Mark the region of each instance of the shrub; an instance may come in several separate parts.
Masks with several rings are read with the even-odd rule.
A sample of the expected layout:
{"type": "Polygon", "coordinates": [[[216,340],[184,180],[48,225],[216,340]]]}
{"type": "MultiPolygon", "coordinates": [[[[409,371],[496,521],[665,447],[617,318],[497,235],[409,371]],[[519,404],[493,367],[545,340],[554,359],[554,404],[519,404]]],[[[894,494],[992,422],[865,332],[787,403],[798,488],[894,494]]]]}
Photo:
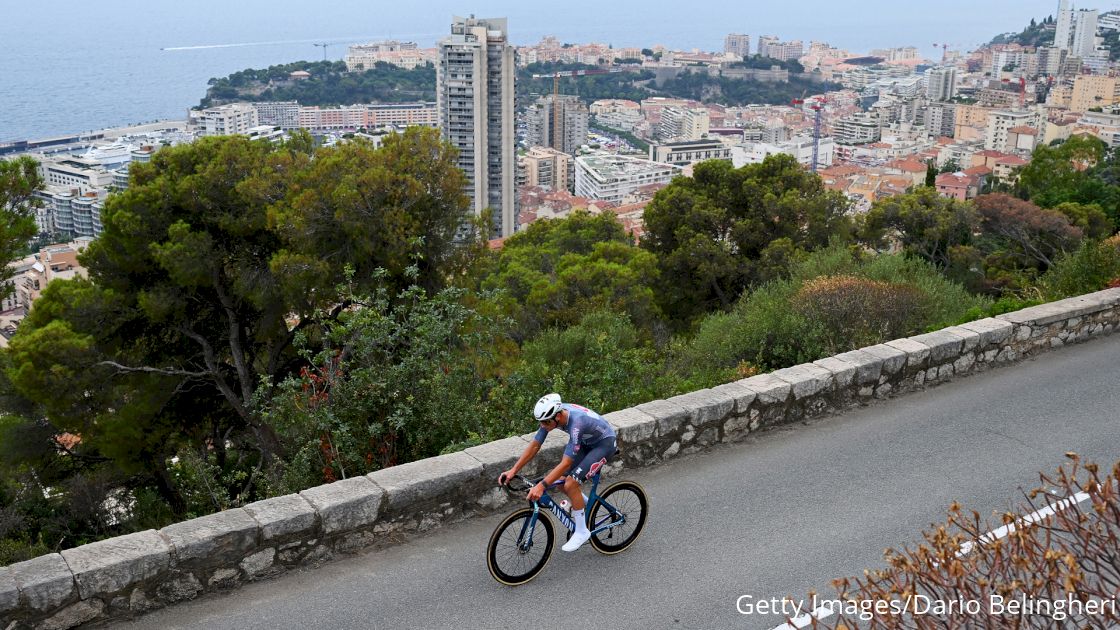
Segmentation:
{"type": "Polygon", "coordinates": [[[1049,301],[1093,292],[1106,288],[1111,281],[1120,277],[1120,248],[1107,241],[1103,243],[1093,242],[1086,242],[1072,252],[1060,256],[1053,267],[1039,279],[1039,288],[1043,296],[1049,301]]]}
{"type": "Polygon", "coordinates": [[[1100,613],[1076,618],[1054,608],[1055,614],[1002,616],[989,614],[940,616],[905,614],[874,614],[874,602],[904,602],[908,596],[921,595],[936,601],[978,601],[986,614],[993,595],[1007,600],[1046,600],[1065,604],[1067,597],[1080,602],[1116,600],[1116,577],[1120,572],[1120,495],[1116,481],[1120,480],[1120,462],[1106,475],[1093,464],[1080,465],[1077,455],[1071,454],[1073,467],[1060,469],[1055,475],[1040,475],[1040,488],[1027,493],[1018,513],[1005,513],[998,524],[984,522],[976,512],[967,513],[957,504],[951,505],[947,521],[922,535],[925,541],[914,549],[887,550],[887,569],[865,572],[864,577],[838,580],[834,582],[842,600],[858,603],[864,610],[854,614],[847,606],[836,615],[813,621],[813,628],[921,628],[934,627],[989,628],[1114,627],[1120,619],[1115,606],[1104,606],[1100,613]],[[1054,515],[1027,521],[1021,515],[1049,508],[1054,515]],[[1010,532],[996,540],[987,533],[999,526],[1009,526],[1010,532]],[[1077,495],[1086,499],[1076,502],[1062,498],[1077,495]]]}
{"type": "Polygon", "coordinates": [[[791,305],[817,324],[826,354],[837,354],[853,346],[860,347],[903,336],[909,331],[915,329],[915,324],[920,318],[920,309],[923,296],[916,287],[905,284],[895,284],[847,275],[817,277],[804,283],[791,299],[791,305]]]}

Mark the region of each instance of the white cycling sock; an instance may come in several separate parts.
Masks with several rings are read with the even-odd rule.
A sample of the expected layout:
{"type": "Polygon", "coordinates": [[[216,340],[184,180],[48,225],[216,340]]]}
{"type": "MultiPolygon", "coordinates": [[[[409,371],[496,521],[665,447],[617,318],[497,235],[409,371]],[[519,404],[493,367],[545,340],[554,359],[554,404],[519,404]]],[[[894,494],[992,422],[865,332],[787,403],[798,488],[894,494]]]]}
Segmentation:
{"type": "Polygon", "coordinates": [[[577,533],[583,533],[588,532],[585,521],[584,510],[572,510],[572,516],[575,523],[577,533]]]}

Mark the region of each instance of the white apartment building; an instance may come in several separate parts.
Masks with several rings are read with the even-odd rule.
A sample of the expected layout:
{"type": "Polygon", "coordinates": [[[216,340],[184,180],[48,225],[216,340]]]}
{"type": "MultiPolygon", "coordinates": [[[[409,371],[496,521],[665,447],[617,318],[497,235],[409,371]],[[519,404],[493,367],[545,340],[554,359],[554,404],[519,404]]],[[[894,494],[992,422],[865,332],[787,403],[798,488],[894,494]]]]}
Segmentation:
{"type": "Polygon", "coordinates": [[[438,42],[439,60],[437,71],[437,101],[442,136],[458,150],[458,164],[466,174],[468,182],[465,192],[471,200],[474,212],[479,215],[487,208],[493,209],[492,237],[512,236],[516,228],[516,144],[514,104],[516,71],[514,49],[509,43],[506,18],[480,19],[454,16],[450,36],[438,42]]]}
{"type": "Polygon", "coordinates": [[[40,159],[39,168],[42,177],[46,185],[60,187],[69,189],[74,188],[82,190],[105,188],[111,185],[114,177],[97,160],[67,155],[57,155],[55,156],[44,156],[40,159]]]}
{"type": "Polygon", "coordinates": [[[745,58],[751,56],[751,40],[750,35],[733,33],[726,35],[724,45],[724,52],[736,55],[745,58]]]}
{"type": "Polygon", "coordinates": [[[589,113],[587,107],[578,96],[562,95],[547,95],[538,99],[526,112],[527,136],[528,143],[532,146],[543,146],[555,148],[566,153],[573,154],[587,142],[589,113]]]}
{"type": "Polygon", "coordinates": [[[590,106],[589,113],[596,118],[597,122],[604,126],[624,131],[633,131],[642,121],[641,107],[639,103],[633,101],[613,99],[594,101],[590,106]]]}
{"type": "Polygon", "coordinates": [[[787,42],[783,42],[774,36],[761,36],[759,40],[758,54],[763,56],[785,61],[798,59],[804,55],[804,46],[802,40],[795,40],[787,42]]]}
{"type": "Polygon", "coordinates": [[[375,67],[377,63],[388,63],[406,69],[413,69],[436,61],[436,52],[432,49],[419,49],[415,42],[401,42],[394,40],[383,41],[350,46],[344,60],[350,72],[367,70],[375,67]]]}
{"type": "Polygon", "coordinates": [[[931,101],[938,102],[949,101],[955,96],[957,73],[956,67],[939,67],[927,70],[925,75],[926,83],[926,96],[931,101]]]}
{"type": "Polygon", "coordinates": [[[1031,127],[1037,129],[1039,125],[1039,117],[1036,112],[1003,110],[997,110],[989,113],[988,125],[986,131],[984,149],[1008,152],[1016,150],[1016,146],[1008,145],[1011,138],[1010,129],[1018,127],[1031,127]]]}
{"type": "Polygon", "coordinates": [[[216,136],[238,134],[243,134],[249,129],[260,124],[256,108],[248,103],[233,103],[201,110],[190,110],[188,120],[188,127],[194,131],[198,136],[216,136]]]}
{"type": "Polygon", "coordinates": [[[700,140],[708,134],[710,126],[710,116],[707,109],[697,108],[685,108],[669,106],[661,110],[657,131],[658,138],[667,141],[689,141],[700,140]]]}
{"type": "Polygon", "coordinates": [[[285,101],[281,102],[255,102],[250,104],[256,110],[259,124],[277,126],[285,130],[298,128],[300,106],[297,101],[285,101]]]}
{"type": "Polygon", "coordinates": [[[930,103],[924,110],[922,123],[927,134],[934,137],[953,137],[956,123],[955,116],[956,105],[949,103],[930,103]]]}
{"type": "MultiPolygon", "coordinates": [[[[810,136],[801,135],[787,141],[775,143],[753,143],[734,146],[731,150],[731,157],[733,165],[738,168],[748,164],[755,164],[762,163],[767,156],[783,154],[792,156],[802,165],[808,168],[812,168],[814,144],[814,139],[810,136]]],[[[826,136],[820,137],[816,168],[826,168],[834,164],[835,146],[835,140],[831,137],[826,136]]]]}
{"type": "Polygon", "coordinates": [[[1081,9],[1074,14],[1074,29],[1071,50],[1071,55],[1087,58],[1095,56],[1096,49],[1098,10],[1081,9]]]}
{"type": "Polygon", "coordinates": [[[590,199],[621,203],[626,196],[641,187],[651,184],[668,184],[682,169],[676,166],[625,156],[606,153],[596,153],[576,158],[575,195],[590,199]]]}
{"type": "Polygon", "coordinates": [[[651,145],[649,149],[649,159],[656,162],[683,166],[713,159],[732,161],[731,148],[718,139],[699,140],[664,143],[651,145]]]}
{"type": "Polygon", "coordinates": [[[881,123],[880,118],[875,112],[861,112],[844,116],[834,122],[833,127],[833,135],[837,143],[847,145],[864,144],[878,141],[881,137],[881,123]]]}
{"type": "Polygon", "coordinates": [[[438,127],[439,121],[439,111],[435,102],[417,102],[415,103],[392,103],[370,104],[364,105],[366,112],[366,122],[365,127],[370,128],[386,126],[413,126],[438,127]]]}
{"type": "Polygon", "coordinates": [[[101,215],[108,192],[106,189],[81,189],[56,186],[49,186],[37,192],[36,196],[42,203],[37,221],[40,231],[58,236],[95,238],[101,234],[103,228],[101,220],[101,215]]]}
{"type": "Polygon", "coordinates": [[[1073,38],[1073,10],[1069,8],[1069,0],[1059,0],[1059,5],[1056,18],[1056,24],[1055,35],[1053,46],[1062,50],[1070,50],[1073,38]]]}

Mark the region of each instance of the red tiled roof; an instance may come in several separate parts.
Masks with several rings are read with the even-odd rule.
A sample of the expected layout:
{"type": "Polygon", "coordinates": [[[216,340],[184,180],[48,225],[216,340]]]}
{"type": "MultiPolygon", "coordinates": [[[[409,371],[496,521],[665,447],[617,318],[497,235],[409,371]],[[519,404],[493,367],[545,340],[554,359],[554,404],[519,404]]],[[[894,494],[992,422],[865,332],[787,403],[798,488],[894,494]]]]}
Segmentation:
{"type": "Polygon", "coordinates": [[[1028,126],[1019,126],[1013,127],[1008,129],[1009,132],[1013,132],[1018,134],[1033,135],[1038,135],[1038,130],[1028,126]]]}
{"type": "Polygon", "coordinates": [[[1007,157],[996,160],[996,165],[1020,166],[1029,164],[1029,161],[1017,156],[1012,155],[1007,157]]]}
{"type": "Polygon", "coordinates": [[[966,175],[987,175],[993,172],[990,168],[983,166],[976,166],[970,168],[963,171],[966,175]]]}

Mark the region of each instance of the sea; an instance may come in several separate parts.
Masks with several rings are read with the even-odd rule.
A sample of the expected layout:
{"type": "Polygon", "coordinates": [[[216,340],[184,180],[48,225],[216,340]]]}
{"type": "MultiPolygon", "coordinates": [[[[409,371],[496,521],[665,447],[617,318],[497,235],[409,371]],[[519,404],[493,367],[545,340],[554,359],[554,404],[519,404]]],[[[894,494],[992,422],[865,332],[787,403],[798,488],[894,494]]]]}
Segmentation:
{"type": "MultiPolygon", "coordinates": [[[[198,105],[210,80],[239,70],[303,60],[342,59],[349,44],[386,39],[413,41],[427,48],[447,33],[452,16],[507,17],[513,44],[531,44],[550,34],[566,42],[604,42],[616,47],[663,45],[682,50],[720,50],[726,33],[773,34],[785,39],[820,40],[861,53],[876,48],[913,45],[929,56],[940,56],[940,44],[963,50],[1055,12],[1057,0],[943,0],[937,3],[883,0],[773,2],[761,0],[731,2],[662,0],[595,0],[471,2],[460,0],[419,0],[411,2],[376,0],[256,0],[177,2],[169,0],[39,0],[0,0],[0,142],[51,137],[166,119],[185,119],[189,108],[198,105]]],[[[1100,3],[1102,11],[1116,8],[1117,2],[1100,3]]],[[[1077,8],[1093,8],[1080,1],[1077,8]]]]}

